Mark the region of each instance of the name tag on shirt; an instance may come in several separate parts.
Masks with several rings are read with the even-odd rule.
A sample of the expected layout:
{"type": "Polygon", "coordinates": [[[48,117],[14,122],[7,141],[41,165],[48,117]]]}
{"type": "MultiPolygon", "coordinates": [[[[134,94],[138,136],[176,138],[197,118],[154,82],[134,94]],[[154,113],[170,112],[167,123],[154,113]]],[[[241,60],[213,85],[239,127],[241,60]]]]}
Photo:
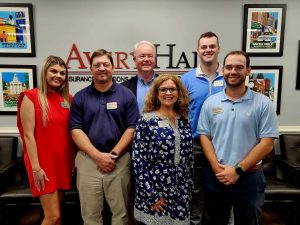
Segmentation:
{"type": "Polygon", "coordinates": [[[216,80],[218,81],[214,81],[213,85],[216,87],[219,87],[224,86],[224,81],[222,80],[216,80]]]}
{"type": "Polygon", "coordinates": [[[117,102],[108,102],[106,105],[107,110],[116,109],[117,109],[117,102]]]}
{"type": "Polygon", "coordinates": [[[61,102],[61,107],[64,108],[69,108],[69,104],[65,102],[61,102]]]}
{"type": "Polygon", "coordinates": [[[169,122],[166,120],[161,120],[163,121],[158,121],[158,126],[161,128],[169,127],[169,122]]]}

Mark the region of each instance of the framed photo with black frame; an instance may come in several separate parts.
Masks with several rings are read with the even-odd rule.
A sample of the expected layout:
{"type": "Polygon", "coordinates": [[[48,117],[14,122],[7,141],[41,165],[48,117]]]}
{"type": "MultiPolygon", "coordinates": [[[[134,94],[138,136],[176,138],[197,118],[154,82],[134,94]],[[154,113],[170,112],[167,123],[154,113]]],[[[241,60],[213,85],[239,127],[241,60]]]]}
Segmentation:
{"type": "Polygon", "coordinates": [[[298,58],[298,64],[297,73],[296,86],[296,90],[300,90],[300,41],[299,39],[299,43],[298,58]]]}
{"type": "Polygon", "coordinates": [[[250,55],[248,56],[283,56],[284,36],[285,27],[286,9],[286,4],[245,4],[244,9],[243,40],[242,49],[250,55]]]}
{"type": "Polygon", "coordinates": [[[33,20],[32,4],[12,3],[0,3],[0,57],[33,57],[36,55],[35,50],[34,27],[33,20]]]}
{"type": "Polygon", "coordinates": [[[31,89],[37,86],[37,82],[36,67],[35,65],[0,65],[0,115],[12,115],[16,114],[19,95],[23,91],[31,89]]]}
{"type": "Polygon", "coordinates": [[[281,66],[251,66],[251,72],[249,76],[247,77],[246,81],[246,85],[251,89],[256,92],[257,92],[261,93],[265,95],[272,101],[277,114],[280,114],[281,89],[282,83],[282,75],[283,67],[281,66]]]}

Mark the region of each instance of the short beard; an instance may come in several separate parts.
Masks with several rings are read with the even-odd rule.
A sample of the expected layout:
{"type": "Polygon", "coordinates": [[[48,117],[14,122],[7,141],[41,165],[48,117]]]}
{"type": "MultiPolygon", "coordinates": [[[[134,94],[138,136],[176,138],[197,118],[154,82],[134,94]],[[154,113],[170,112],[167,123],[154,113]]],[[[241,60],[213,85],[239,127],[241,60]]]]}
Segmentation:
{"type": "Polygon", "coordinates": [[[225,81],[227,86],[235,88],[240,86],[244,84],[246,79],[242,80],[241,79],[238,83],[230,84],[227,80],[226,78],[225,81]]]}

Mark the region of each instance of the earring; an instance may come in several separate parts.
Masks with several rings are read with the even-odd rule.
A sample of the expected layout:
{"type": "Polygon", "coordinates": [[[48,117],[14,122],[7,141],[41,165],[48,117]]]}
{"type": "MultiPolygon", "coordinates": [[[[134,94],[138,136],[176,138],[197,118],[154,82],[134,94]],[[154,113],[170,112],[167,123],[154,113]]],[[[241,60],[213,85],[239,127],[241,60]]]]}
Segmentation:
{"type": "Polygon", "coordinates": [[[156,106],[159,106],[160,104],[160,102],[157,98],[156,102],[156,106]]]}

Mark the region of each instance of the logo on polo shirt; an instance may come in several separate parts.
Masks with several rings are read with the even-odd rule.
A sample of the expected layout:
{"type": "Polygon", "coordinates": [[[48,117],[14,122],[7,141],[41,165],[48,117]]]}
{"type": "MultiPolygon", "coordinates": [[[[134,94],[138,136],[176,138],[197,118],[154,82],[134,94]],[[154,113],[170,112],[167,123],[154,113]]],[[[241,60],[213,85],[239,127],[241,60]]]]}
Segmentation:
{"type": "Polygon", "coordinates": [[[217,115],[218,114],[223,113],[223,108],[220,107],[216,107],[212,109],[213,115],[217,115]]]}

